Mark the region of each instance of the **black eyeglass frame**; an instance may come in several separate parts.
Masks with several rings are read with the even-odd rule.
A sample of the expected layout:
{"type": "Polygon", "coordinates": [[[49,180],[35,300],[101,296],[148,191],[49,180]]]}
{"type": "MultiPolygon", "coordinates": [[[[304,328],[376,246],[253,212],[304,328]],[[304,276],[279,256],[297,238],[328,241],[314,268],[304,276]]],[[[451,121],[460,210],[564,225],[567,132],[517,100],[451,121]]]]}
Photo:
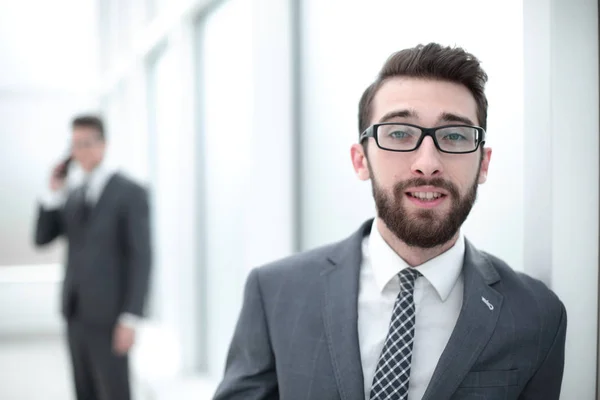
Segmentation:
{"type": "Polygon", "coordinates": [[[426,128],[416,125],[408,123],[392,122],[387,123],[380,123],[374,124],[367,128],[359,137],[359,143],[368,138],[373,137],[378,147],[383,150],[397,152],[412,152],[419,148],[424,138],[428,136],[431,137],[437,149],[441,152],[451,154],[468,154],[477,151],[485,142],[485,130],[478,126],[462,124],[453,124],[440,126],[432,128],[426,128]],[[421,134],[414,148],[407,150],[391,149],[380,145],[377,133],[378,127],[387,125],[400,125],[412,127],[420,130],[421,134]],[[477,132],[476,146],[473,150],[457,152],[443,150],[440,146],[435,135],[438,130],[452,127],[471,128],[475,129],[477,132]]]}

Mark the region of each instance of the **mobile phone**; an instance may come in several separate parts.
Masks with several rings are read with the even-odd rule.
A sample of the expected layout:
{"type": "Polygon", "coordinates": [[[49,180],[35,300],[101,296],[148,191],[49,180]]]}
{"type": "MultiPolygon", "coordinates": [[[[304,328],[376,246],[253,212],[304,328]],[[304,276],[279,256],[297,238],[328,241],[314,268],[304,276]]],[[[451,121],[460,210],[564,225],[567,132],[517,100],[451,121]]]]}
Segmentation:
{"type": "Polygon", "coordinates": [[[60,178],[66,178],[67,174],[68,174],[69,166],[72,161],[72,156],[68,156],[63,162],[60,168],[57,173],[57,176],[60,178]]]}

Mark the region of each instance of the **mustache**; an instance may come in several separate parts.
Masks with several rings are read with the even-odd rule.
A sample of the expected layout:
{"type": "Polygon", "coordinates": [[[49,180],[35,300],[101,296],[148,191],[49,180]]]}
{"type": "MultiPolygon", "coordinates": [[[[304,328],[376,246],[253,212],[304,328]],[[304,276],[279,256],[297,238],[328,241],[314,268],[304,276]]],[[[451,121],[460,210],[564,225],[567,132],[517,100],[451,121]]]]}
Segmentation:
{"type": "Polygon", "coordinates": [[[394,186],[394,194],[397,196],[402,196],[406,190],[410,187],[426,186],[430,186],[445,190],[454,198],[459,198],[459,192],[457,187],[452,183],[442,178],[434,178],[430,179],[420,178],[414,178],[399,182],[394,186]]]}

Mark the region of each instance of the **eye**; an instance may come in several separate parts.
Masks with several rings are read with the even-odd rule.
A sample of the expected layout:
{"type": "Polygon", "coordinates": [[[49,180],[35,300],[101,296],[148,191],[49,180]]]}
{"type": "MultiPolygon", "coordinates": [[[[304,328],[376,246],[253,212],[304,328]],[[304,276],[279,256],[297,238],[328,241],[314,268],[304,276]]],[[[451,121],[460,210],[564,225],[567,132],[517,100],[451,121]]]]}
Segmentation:
{"type": "Polygon", "coordinates": [[[466,137],[463,135],[459,133],[447,133],[449,134],[445,134],[443,138],[444,140],[453,141],[459,141],[466,140],[466,137]]]}
{"type": "Polygon", "coordinates": [[[389,133],[388,132],[388,136],[395,139],[402,139],[407,138],[412,136],[411,133],[404,131],[400,130],[396,130],[389,133]]]}

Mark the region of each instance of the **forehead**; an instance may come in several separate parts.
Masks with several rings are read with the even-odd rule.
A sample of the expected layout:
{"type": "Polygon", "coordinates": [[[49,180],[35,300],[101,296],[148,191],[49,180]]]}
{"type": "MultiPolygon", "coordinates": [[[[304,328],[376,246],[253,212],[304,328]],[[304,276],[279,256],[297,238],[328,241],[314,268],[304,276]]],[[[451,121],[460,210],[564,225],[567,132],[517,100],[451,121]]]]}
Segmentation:
{"type": "Polygon", "coordinates": [[[406,110],[412,110],[417,116],[410,121],[427,126],[435,126],[440,120],[440,116],[448,113],[465,117],[478,124],[477,113],[477,105],[475,99],[469,90],[463,85],[447,81],[401,77],[396,77],[388,80],[382,85],[374,97],[373,104],[372,123],[379,122],[383,116],[395,111],[406,110]]]}

